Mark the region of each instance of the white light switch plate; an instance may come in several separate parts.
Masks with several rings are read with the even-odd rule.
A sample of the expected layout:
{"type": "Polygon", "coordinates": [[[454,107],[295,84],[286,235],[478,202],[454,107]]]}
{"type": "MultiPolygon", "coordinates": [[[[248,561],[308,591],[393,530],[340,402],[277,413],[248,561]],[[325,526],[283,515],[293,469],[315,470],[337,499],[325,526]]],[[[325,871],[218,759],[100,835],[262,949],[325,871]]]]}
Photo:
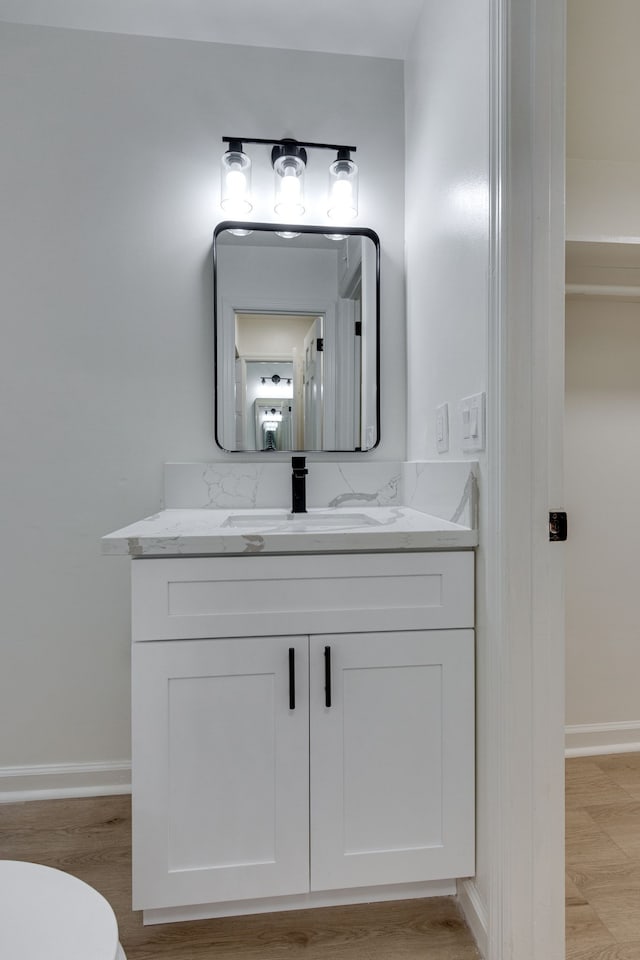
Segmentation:
{"type": "Polygon", "coordinates": [[[449,410],[448,403],[440,404],[436,409],[436,448],[439,453],[449,452],[449,410]]]}
{"type": "Polygon", "coordinates": [[[473,452],[485,450],[486,416],[486,396],[483,392],[462,399],[459,405],[461,432],[461,447],[463,452],[473,452]]]}

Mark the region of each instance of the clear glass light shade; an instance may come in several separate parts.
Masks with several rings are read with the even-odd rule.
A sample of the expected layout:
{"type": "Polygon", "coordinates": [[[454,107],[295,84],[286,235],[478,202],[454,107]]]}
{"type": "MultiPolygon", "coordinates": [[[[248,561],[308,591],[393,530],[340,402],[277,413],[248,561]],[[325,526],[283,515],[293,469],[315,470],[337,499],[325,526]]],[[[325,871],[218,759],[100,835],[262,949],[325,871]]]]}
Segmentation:
{"type": "Polygon", "coordinates": [[[304,201],[304,178],[305,162],[298,156],[281,156],[274,162],[275,192],[275,213],[284,220],[293,222],[305,212],[304,201]]]}
{"type": "Polygon", "coordinates": [[[328,216],[334,220],[346,223],[356,218],[358,214],[358,166],[350,159],[339,159],[330,164],[329,171],[329,199],[328,216]]]}
{"type": "Polygon", "coordinates": [[[241,151],[229,150],[222,156],[221,165],[221,208],[232,217],[240,217],[246,215],[252,210],[251,196],[251,159],[241,151]]]}

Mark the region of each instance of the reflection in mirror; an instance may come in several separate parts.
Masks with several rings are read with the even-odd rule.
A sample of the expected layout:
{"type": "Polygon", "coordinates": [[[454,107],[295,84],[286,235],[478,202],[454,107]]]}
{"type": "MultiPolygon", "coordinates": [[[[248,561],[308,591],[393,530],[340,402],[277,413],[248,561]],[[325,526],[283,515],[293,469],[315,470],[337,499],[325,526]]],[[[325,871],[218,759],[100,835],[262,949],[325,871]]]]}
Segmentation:
{"type": "Polygon", "coordinates": [[[379,429],[378,362],[378,322],[379,251],[377,237],[371,231],[350,229],[338,235],[325,236],[321,228],[301,227],[283,232],[273,225],[243,223],[244,235],[239,235],[234,224],[224,223],[215,230],[214,241],[216,384],[216,441],[227,451],[366,450],[377,445],[379,429]]]}
{"type": "Polygon", "coordinates": [[[275,400],[267,398],[257,398],[254,402],[255,450],[291,450],[292,438],[292,400],[275,400]]]}

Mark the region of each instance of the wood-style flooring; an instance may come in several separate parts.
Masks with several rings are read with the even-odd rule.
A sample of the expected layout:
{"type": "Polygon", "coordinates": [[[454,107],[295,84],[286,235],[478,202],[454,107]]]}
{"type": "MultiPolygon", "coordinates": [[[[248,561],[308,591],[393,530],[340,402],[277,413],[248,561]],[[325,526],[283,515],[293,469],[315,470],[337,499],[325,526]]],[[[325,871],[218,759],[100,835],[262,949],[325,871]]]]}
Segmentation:
{"type": "Polygon", "coordinates": [[[640,753],[568,759],[566,763],[566,880],[567,960],[640,960],[640,753]]]}
{"type": "Polygon", "coordinates": [[[131,912],[130,853],[131,829],[129,796],[82,799],[39,801],[0,805],[0,858],[38,862],[62,869],[91,884],[109,900],[117,916],[121,941],[129,960],[477,960],[478,954],[453,899],[443,898],[342,907],[142,927],[142,914],[131,912]]]}
{"type": "MultiPolygon", "coordinates": [[[[140,913],[131,912],[130,857],[130,800],[129,796],[0,804],[0,857],[29,860],[64,869],[91,884],[109,900],[117,915],[122,942],[129,960],[394,960],[476,960],[478,954],[452,899],[419,900],[143,927],[140,913]]],[[[566,764],[567,960],[640,960],[640,754],[621,754],[609,756],[569,759],[566,764]]]]}

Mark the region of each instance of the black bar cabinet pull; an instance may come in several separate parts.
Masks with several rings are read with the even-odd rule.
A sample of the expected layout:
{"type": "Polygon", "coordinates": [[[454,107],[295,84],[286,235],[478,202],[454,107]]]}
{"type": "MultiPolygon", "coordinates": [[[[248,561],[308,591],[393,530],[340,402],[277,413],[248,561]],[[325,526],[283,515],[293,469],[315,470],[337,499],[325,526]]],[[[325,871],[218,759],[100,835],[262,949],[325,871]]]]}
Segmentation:
{"type": "Polygon", "coordinates": [[[288,652],[289,658],[289,710],[295,710],[295,649],[290,647],[288,652]]]}
{"type": "Polygon", "coordinates": [[[324,650],[325,672],[325,705],[327,708],[331,707],[331,649],[329,646],[325,646],[324,650]]]}

